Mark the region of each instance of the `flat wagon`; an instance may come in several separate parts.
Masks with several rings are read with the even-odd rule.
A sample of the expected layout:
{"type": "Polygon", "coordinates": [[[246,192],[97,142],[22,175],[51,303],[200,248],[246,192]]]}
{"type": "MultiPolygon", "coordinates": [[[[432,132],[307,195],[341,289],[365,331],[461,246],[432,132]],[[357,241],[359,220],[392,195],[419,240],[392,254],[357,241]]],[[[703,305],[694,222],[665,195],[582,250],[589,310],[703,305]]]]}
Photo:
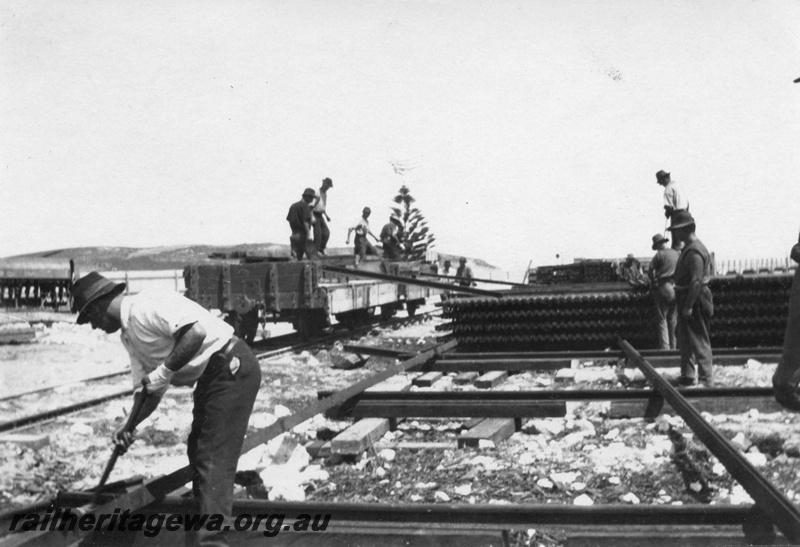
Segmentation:
{"type": "MultiPolygon", "coordinates": [[[[399,310],[405,308],[410,315],[432,295],[440,292],[436,289],[398,282],[359,279],[345,274],[327,272],[323,266],[355,267],[354,258],[349,256],[334,256],[312,261],[292,261],[270,258],[247,257],[237,262],[206,265],[189,265],[184,270],[186,296],[208,309],[220,310],[234,327],[238,335],[252,344],[260,322],[289,322],[306,338],[318,335],[331,324],[331,317],[344,324],[354,325],[370,321],[379,307],[382,319],[389,319],[399,310]]],[[[360,262],[358,270],[412,278],[422,271],[431,272],[431,265],[423,262],[370,260],[360,262]]]]}

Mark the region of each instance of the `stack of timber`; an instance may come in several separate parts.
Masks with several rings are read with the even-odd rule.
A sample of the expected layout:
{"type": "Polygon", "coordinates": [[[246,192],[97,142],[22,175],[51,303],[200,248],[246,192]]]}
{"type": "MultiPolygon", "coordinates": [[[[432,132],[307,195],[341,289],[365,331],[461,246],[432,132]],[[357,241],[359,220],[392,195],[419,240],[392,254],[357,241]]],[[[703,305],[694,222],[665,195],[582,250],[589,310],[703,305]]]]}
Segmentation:
{"type": "MultiPolygon", "coordinates": [[[[443,303],[443,316],[452,320],[448,325],[463,351],[539,351],[600,350],[614,345],[617,337],[625,338],[637,347],[647,349],[657,347],[655,305],[651,291],[622,284],[578,284],[544,288],[538,292],[510,292],[501,298],[480,298],[456,297],[443,303]]],[[[713,278],[710,283],[715,306],[711,327],[712,347],[758,347],[782,345],[785,330],[792,276],[784,273],[752,276],[724,276],[713,278]]]]}

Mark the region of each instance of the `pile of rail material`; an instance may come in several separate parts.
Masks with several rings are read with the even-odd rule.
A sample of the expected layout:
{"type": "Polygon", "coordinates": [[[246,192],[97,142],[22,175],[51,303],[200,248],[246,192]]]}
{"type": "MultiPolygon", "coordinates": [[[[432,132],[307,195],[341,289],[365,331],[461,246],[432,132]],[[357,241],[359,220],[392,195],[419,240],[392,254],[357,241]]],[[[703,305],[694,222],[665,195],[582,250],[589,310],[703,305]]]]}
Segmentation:
{"type": "MultiPolygon", "coordinates": [[[[443,303],[443,316],[452,320],[448,325],[462,350],[499,351],[529,350],[534,351],[598,350],[613,346],[618,335],[644,349],[656,348],[655,309],[651,293],[644,289],[599,287],[595,292],[588,286],[575,285],[546,293],[508,293],[502,298],[453,298],[443,303]]],[[[764,275],[760,276],[728,276],[713,278],[710,284],[716,311],[711,324],[712,347],[781,346],[785,332],[792,275],[764,275]]]]}

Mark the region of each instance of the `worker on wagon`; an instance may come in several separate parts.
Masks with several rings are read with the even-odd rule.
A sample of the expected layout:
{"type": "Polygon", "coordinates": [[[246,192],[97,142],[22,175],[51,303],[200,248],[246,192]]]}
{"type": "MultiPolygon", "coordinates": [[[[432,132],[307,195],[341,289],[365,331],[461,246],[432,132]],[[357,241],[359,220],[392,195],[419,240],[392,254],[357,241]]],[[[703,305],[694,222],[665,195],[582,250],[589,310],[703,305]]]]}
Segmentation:
{"type": "MultiPolygon", "coordinates": [[[[796,267],[794,274],[789,301],[789,311],[781,358],[772,379],[775,398],[782,406],[795,410],[800,410],[800,401],[797,390],[799,379],[797,373],[800,368],[800,267],[796,267]]],[[[793,247],[790,254],[792,260],[800,264],[800,237],[793,247]]]]}
{"type": "Polygon", "coordinates": [[[689,203],[678,190],[671,178],[670,173],[661,170],[656,173],[657,183],[664,187],[664,205],[665,215],[668,219],[676,212],[689,210],[689,203]]]}
{"type": "Polygon", "coordinates": [[[393,213],[390,217],[388,223],[383,226],[379,236],[383,246],[384,257],[390,260],[399,260],[402,254],[401,247],[401,222],[398,216],[393,213]]]}
{"type": "Polygon", "coordinates": [[[301,200],[291,205],[286,219],[289,223],[292,233],[290,237],[291,258],[301,260],[306,255],[310,258],[315,258],[317,254],[313,239],[312,226],[312,216],[310,205],[314,200],[316,196],[315,191],[311,188],[306,188],[303,193],[301,200]]]}
{"type": "Polygon", "coordinates": [[[378,252],[375,247],[371,244],[367,238],[368,235],[373,237],[376,241],[380,240],[371,232],[368,220],[372,210],[368,207],[364,207],[361,218],[357,225],[348,229],[347,239],[346,244],[349,245],[350,237],[351,233],[355,231],[354,243],[355,247],[354,251],[356,258],[356,266],[360,260],[365,260],[367,254],[377,256],[378,252]]]}
{"type": "Polygon", "coordinates": [[[687,386],[694,385],[698,381],[707,387],[713,383],[712,353],[710,342],[710,320],[713,315],[713,301],[711,292],[708,286],[712,273],[712,266],[710,254],[705,246],[695,234],[695,220],[688,211],[680,211],[672,215],[670,228],[672,236],[685,244],[676,263],[674,277],[678,317],[676,330],[677,342],[681,357],[681,375],[678,385],[687,386]]]}
{"type": "Polygon", "coordinates": [[[313,219],[314,241],[316,249],[320,254],[325,255],[325,251],[330,236],[330,232],[327,223],[331,221],[327,213],[327,193],[329,189],[333,187],[332,179],[325,177],[322,182],[322,185],[319,190],[319,195],[315,197],[315,200],[312,206],[313,219]]]}
{"type": "Polygon", "coordinates": [[[660,234],[655,234],[652,239],[652,248],[656,253],[650,262],[648,269],[648,276],[651,281],[658,323],[658,339],[659,349],[676,349],[676,337],[677,313],[674,283],[675,268],[680,252],[667,246],[669,239],[660,234]]]}
{"type": "Polygon", "coordinates": [[[456,272],[456,276],[458,279],[457,283],[461,286],[468,287],[476,285],[476,284],[473,280],[473,274],[470,266],[467,265],[467,260],[464,256],[459,259],[459,266],[456,272]]]}
{"type": "MultiPolygon", "coordinates": [[[[201,530],[192,538],[202,545],[227,545],[224,529],[232,525],[231,516],[235,473],[251,411],[260,386],[261,370],[258,361],[246,343],[234,336],[232,327],[194,302],[177,293],[146,290],[131,296],[124,295],[125,283],[113,283],[94,271],[72,283],[73,311],[78,313],[77,322],[108,333],[121,331],[121,340],[130,357],[134,392],[142,389],[142,379],[147,378],[146,400],[136,421],[137,425],[153,412],[170,386],[194,386],[193,420],[187,443],[189,464],[192,471],[193,491],[201,515],[223,515],[224,525],[217,531],[201,530]]],[[[112,435],[113,442],[125,451],[134,441],[134,435],[121,428],[112,435]]]]}

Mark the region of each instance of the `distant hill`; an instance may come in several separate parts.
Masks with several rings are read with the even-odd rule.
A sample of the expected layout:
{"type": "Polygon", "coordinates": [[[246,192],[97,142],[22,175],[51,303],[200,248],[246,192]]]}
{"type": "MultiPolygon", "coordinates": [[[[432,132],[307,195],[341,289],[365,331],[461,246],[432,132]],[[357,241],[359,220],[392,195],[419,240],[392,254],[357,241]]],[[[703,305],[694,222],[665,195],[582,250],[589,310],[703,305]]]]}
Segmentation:
{"type": "MultiPolygon", "coordinates": [[[[265,243],[230,245],[228,246],[198,245],[178,245],[148,248],[112,247],[82,247],[47,251],[13,256],[0,260],[6,263],[18,261],[38,261],[45,258],[48,263],[68,263],[70,259],[74,260],[79,271],[150,270],[171,270],[182,269],[189,264],[203,264],[220,263],[217,259],[208,258],[211,253],[221,253],[225,254],[246,252],[250,256],[286,257],[290,256],[289,245],[265,243]]],[[[337,255],[352,255],[352,248],[343,247],[328,249],[328,254],[337,255]]],[[[453,267],[457,266],[460,255],[442,254],[439,261],[451,260],[453,267]]],[[[483,260],[467,257],[471,264],[491,269],[497,269],[483,260]]]]}

